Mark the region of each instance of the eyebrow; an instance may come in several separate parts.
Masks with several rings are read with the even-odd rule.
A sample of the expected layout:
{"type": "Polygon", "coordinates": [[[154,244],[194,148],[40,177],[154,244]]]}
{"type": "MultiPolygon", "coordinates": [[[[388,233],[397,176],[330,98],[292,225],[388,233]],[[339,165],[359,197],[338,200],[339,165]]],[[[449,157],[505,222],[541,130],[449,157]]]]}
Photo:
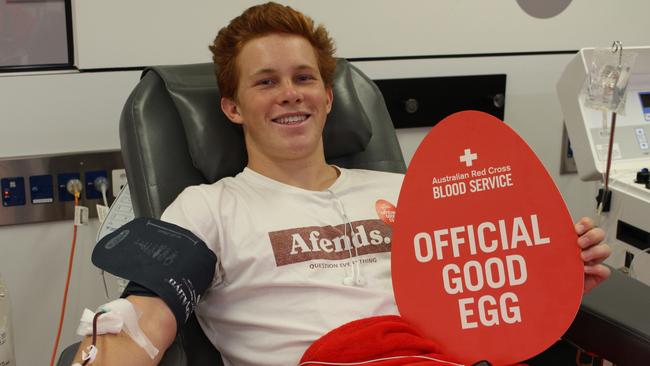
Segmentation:
{"type": "MultiPolygon", "coordinates": [[[[277,70],[272,68],[264,68],[259,70],[258,70],[251,75],[253,77],[260,75],[273,73],[277,72],[277,70]]],[[[296,67],[295,69],[298,71],[306,70],[310,70],[314,71],[317,70],[313,67],[309,65],[304,64],[296,67]]]]}

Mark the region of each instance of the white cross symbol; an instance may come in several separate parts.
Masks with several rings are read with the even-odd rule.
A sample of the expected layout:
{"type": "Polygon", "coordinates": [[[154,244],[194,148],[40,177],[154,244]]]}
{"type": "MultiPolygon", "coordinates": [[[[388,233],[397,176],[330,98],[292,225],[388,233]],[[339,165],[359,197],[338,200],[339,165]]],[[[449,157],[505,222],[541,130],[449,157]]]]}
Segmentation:
{"type": "Polygon", "coordinates": [[[464,150],[464,154],[459,157],[460,162],[464,162],[466,165],[468,167],[473,165],[473,160],[477,159],[478,157],[479,156],[475,153],[471,153],[470,149],[466,149],[464,150]]]}

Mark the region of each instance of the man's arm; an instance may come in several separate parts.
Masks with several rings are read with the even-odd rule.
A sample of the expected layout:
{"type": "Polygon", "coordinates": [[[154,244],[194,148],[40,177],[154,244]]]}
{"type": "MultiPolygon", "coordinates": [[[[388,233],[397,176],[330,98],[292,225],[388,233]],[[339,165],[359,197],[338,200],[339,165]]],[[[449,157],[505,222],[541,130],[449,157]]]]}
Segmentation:
{"type": "MultiPolygon", "coordinates": [[[[171,344],[175,338],[177,325],[174,315],[166,304],[159,297],[152,297],[131,295],[127,298],[141,315],[139,319],[139,326],[153,344],[159,351],[156,357],[152,360],[143,349],[131,339],[124,331],[119,334],[106,334],[97,336],[96,345],[98,352],[93,366],[105,366],[118,365],[122,366],[141,365],[158,365],[165,351],[171,344]]],[[[82,365],[81,351],[86,349],[91,343],[93,337],[89,336],[83,340],[74,360],[82,365]]]]}

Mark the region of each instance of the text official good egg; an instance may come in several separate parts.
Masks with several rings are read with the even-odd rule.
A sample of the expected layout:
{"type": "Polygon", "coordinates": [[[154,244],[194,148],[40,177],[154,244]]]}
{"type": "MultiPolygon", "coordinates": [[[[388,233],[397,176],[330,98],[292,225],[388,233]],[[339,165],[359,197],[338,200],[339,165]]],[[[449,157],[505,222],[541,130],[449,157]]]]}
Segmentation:
{"type": "Polygon", "coordinates": [[[394,292],[401,315],[429,338],[441,345],[441,352],[469,365],[482,359],[497,365],[506,365],[525,360],[543,351],[559,339],[569,327],[579,309],[583,288],[583,266],[572,219],[554,182],[530,147],[507,124],[492,116],[478,111],[466,111],[451,115],[435,126],[419,146],[407,170],[397,206],[392,245],[392,271],[394,292]]]}

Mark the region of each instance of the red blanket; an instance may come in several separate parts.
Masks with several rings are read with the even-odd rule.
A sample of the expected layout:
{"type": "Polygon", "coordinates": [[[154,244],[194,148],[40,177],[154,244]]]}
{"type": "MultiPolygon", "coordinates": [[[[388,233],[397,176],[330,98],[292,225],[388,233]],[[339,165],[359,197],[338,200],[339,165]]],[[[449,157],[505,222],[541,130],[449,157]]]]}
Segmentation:
{"type": "Polygon", "coordinates": [[[348,365],[363,364],[387,366],[409,365],[414,364],[420,366],[441,366],[460,365],[439,353],[439,348],[434,342],[419,335],[416,330],[399,316],[379,316],[357,320],[343,325],[329,332],[314,342],[304,354],[299,365],[321,365],[325,363],[329,365],[348,365]]]}

